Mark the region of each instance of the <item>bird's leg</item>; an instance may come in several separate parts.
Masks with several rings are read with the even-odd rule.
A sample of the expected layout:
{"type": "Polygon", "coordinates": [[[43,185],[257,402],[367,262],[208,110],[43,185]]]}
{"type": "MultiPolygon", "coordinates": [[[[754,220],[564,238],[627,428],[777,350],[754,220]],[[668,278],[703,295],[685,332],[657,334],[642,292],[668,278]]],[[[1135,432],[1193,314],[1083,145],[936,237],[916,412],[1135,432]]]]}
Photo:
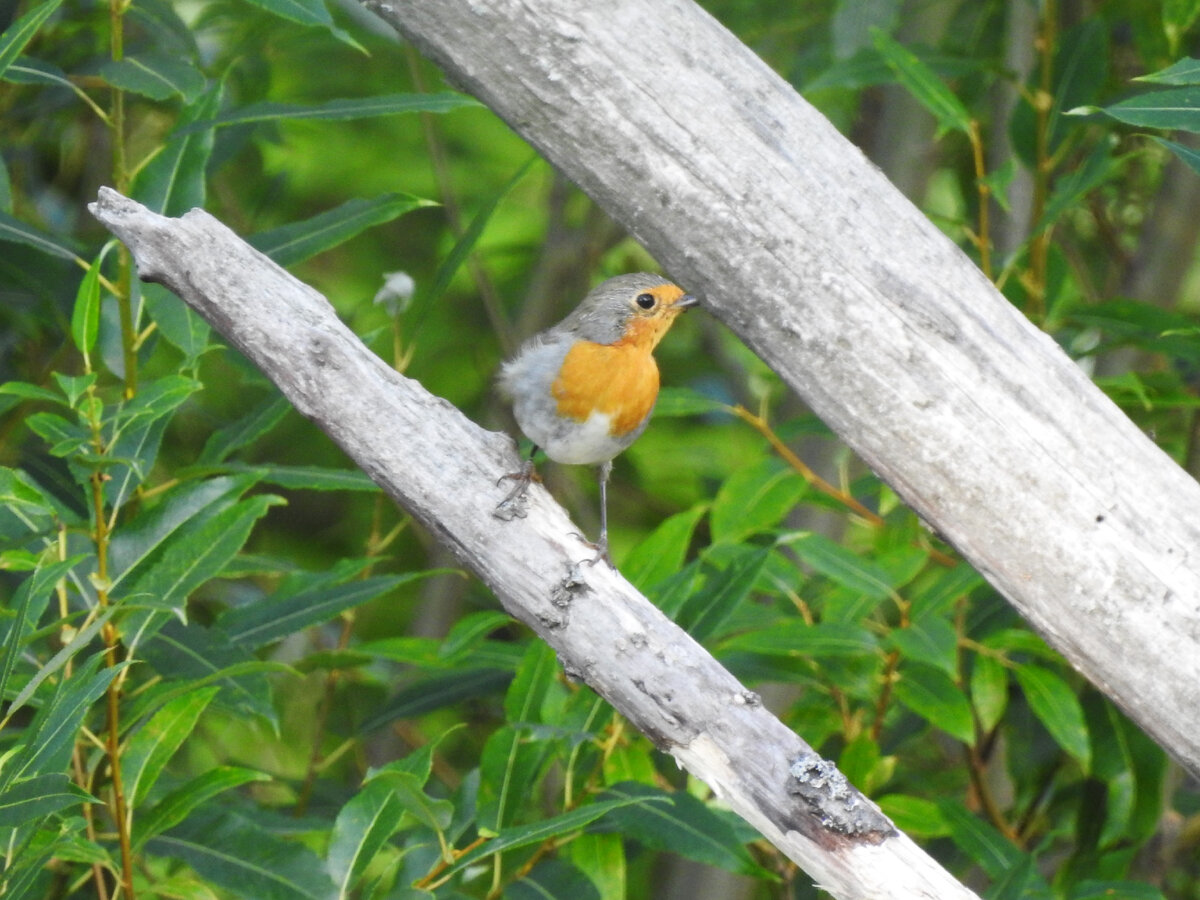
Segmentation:
{"type": "Polygon", "coordinates": [[[592,561],[593,565],[601,560],[607,562],[611,568],[615,568],[609,554],[607,520],[607,483],[611,474],[612,460],[608,460],[600,464],[598,475],[600,510],[600,533],[598,542],[593,545],[597,551],[597,555],[592,561]]]}
{"type": "Polygon", "coordinates": [[[520,471],[501,476],[497,484],[508,479],[517,482],[512,489],[496,507],[493,512],[494,516],[503,520],[508,521],[514,518],[522,518],[526,515],[527,501],[526,493],[531,482],[542,480],[534,468],[533,458],[538,449],[536,445],[531,448],[529,455],[525,460],[520,471]]]}

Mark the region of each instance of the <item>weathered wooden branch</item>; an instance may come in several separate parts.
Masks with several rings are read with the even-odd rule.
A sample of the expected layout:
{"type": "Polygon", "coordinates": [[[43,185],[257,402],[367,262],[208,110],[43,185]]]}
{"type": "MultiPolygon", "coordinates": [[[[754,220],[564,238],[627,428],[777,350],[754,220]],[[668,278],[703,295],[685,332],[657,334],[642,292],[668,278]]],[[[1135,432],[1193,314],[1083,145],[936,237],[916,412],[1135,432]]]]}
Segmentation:
{"type": "Polygon", "coordinates": [[[1200,769],[1200,486],[1150,441],[1087,379],[1053,341],[1026,321],[958,250],[822,117],[747,48],[690,0],[530,3],[513,0],[366,0],[365,4],[404,33],[457,83],[480,98],[632,232],[679,282],[744,339],[883,478],[1007,597],[1049,642],[1195,774],[1200,769]]]}
{"type": "Polygon", "coordinates": [[[566,671],[589,684],[661,748],[674,756],[831,893],[840,898],[971,898],[976,896],[954,880],[772,714],[701,647],[606,565],[588,565],[595,552],[572,533],[578,531],[543,489],[533,486],[528,517],[504,522],[489,514],[510,488],[497,480],[520,465],[512,439],[480,429],[453,407],[382,363],[342,324],[326,300],[246,244],[206,212],[194,210],[178,220],[162,217],[109,189],[102,189],[91,211],[130,248],[142,279],[164,284],[185,300],[278,385],[295,407],[323,428],[371,477],[445,543],[493,589],[508,611],[531,627],[556,650],[566,671]]]}

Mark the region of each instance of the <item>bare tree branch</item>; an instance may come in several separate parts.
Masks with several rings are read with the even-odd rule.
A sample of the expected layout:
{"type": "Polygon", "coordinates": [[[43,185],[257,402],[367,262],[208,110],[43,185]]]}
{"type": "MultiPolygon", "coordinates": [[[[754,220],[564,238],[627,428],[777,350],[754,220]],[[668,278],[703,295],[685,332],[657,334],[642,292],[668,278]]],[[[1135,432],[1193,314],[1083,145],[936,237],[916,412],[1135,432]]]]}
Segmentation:
{"type": "Polygon", "coordinates": [[[383,364],[341,323],[329,303],[199,209],[177,220],[162,217],[105,187],[91,210],[131,250],[142,279],[163,283],[183,298],[278,385],[295,407],[323,428],[367,473],[479,574],[511,612],[555,648],[566,672],[587,682],[654,742],[709,785],[733,808],[837,898],[974,898],[877,810],[877,808],[761,705],[759,699],[608,566],[585,564],[595,553],[577,537],[564,512],[541,487],[532,487],[529,517],[503,523],[489,514],[509,488],[497,480],[520,465],[511,438],[479,429],[452,406],[383,364]]]}
{"type": "Polygon", "coordinates": [[[480,98],[632,232],[680,282],[747,342],[863,459],[997,587],[1062,654],[1192,771],[1200,775],[1200,532],[1200,486],[1139,431],[1080,371],[1049,337],[1035,329],[988,283],[974,265],[784,81],[691,0],[530,3],[510,0],[364,0],[444,68],[450,78],[480,98]]]}

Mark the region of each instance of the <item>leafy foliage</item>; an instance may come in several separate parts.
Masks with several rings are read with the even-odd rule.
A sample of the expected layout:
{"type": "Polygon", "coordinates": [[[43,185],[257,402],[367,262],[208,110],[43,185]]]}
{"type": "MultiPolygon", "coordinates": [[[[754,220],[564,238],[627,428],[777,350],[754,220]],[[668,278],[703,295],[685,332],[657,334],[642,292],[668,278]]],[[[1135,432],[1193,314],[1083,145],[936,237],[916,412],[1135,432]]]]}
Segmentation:
{"type": "MultiPolygon", "coordinates": [[[[0,403],[0,894],[13,897],[415,898],[668,896],[675,860],[725,871],[755,897],[814,897],[811,881],[560,668],[550,650],[510,620],[480,585],[443,565],[427,540],[201,321],[160,286],[142,284],[83,207],[106,182],[170,216],[202,204],[324,292],[375,350],[479,418],[492,417],[491,372],[515,339],[563,314],[593,279],[654,264],[474,100],[437,86],[434,70],[392,39],[318,0],[200,5],[42,0],[19,7],[0,35],[0,283],[4,291],[0,403]]],[[[993,897],[1200,897],[1196,791],[1153,743],[1024,626],[980,576],[939,543],[727,334],[697,316],[678,325],[660,352],[667,383],[654,426],[618,462],[611,511],[621,569],[946,865],[993,897]]],[[[780,14],[778,4],[715,0],[707,5],[893,173],[1027,315],[1042,325],[1181,465],[1196,466],[1198,159],[1195,0],[1032,6],[1021,2],[923,3],[918,25],[902,27],[901,3],[815,0],[780,14]]],[[[589,478],[555,471],[560,497],[589,478]]]]}

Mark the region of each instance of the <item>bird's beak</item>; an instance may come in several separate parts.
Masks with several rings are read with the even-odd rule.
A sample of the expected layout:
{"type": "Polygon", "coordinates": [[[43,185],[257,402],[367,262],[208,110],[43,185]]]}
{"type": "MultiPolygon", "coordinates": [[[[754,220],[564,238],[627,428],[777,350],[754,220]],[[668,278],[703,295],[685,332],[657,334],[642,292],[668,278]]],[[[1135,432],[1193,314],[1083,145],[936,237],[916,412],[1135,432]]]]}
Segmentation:
{"type": "Polygon", "coordinates": [[[677,310],[682,311],[698,306],[700,302],[698,298],[689,294],[684,294],[676,300],[672,307],[677,310]]]}

